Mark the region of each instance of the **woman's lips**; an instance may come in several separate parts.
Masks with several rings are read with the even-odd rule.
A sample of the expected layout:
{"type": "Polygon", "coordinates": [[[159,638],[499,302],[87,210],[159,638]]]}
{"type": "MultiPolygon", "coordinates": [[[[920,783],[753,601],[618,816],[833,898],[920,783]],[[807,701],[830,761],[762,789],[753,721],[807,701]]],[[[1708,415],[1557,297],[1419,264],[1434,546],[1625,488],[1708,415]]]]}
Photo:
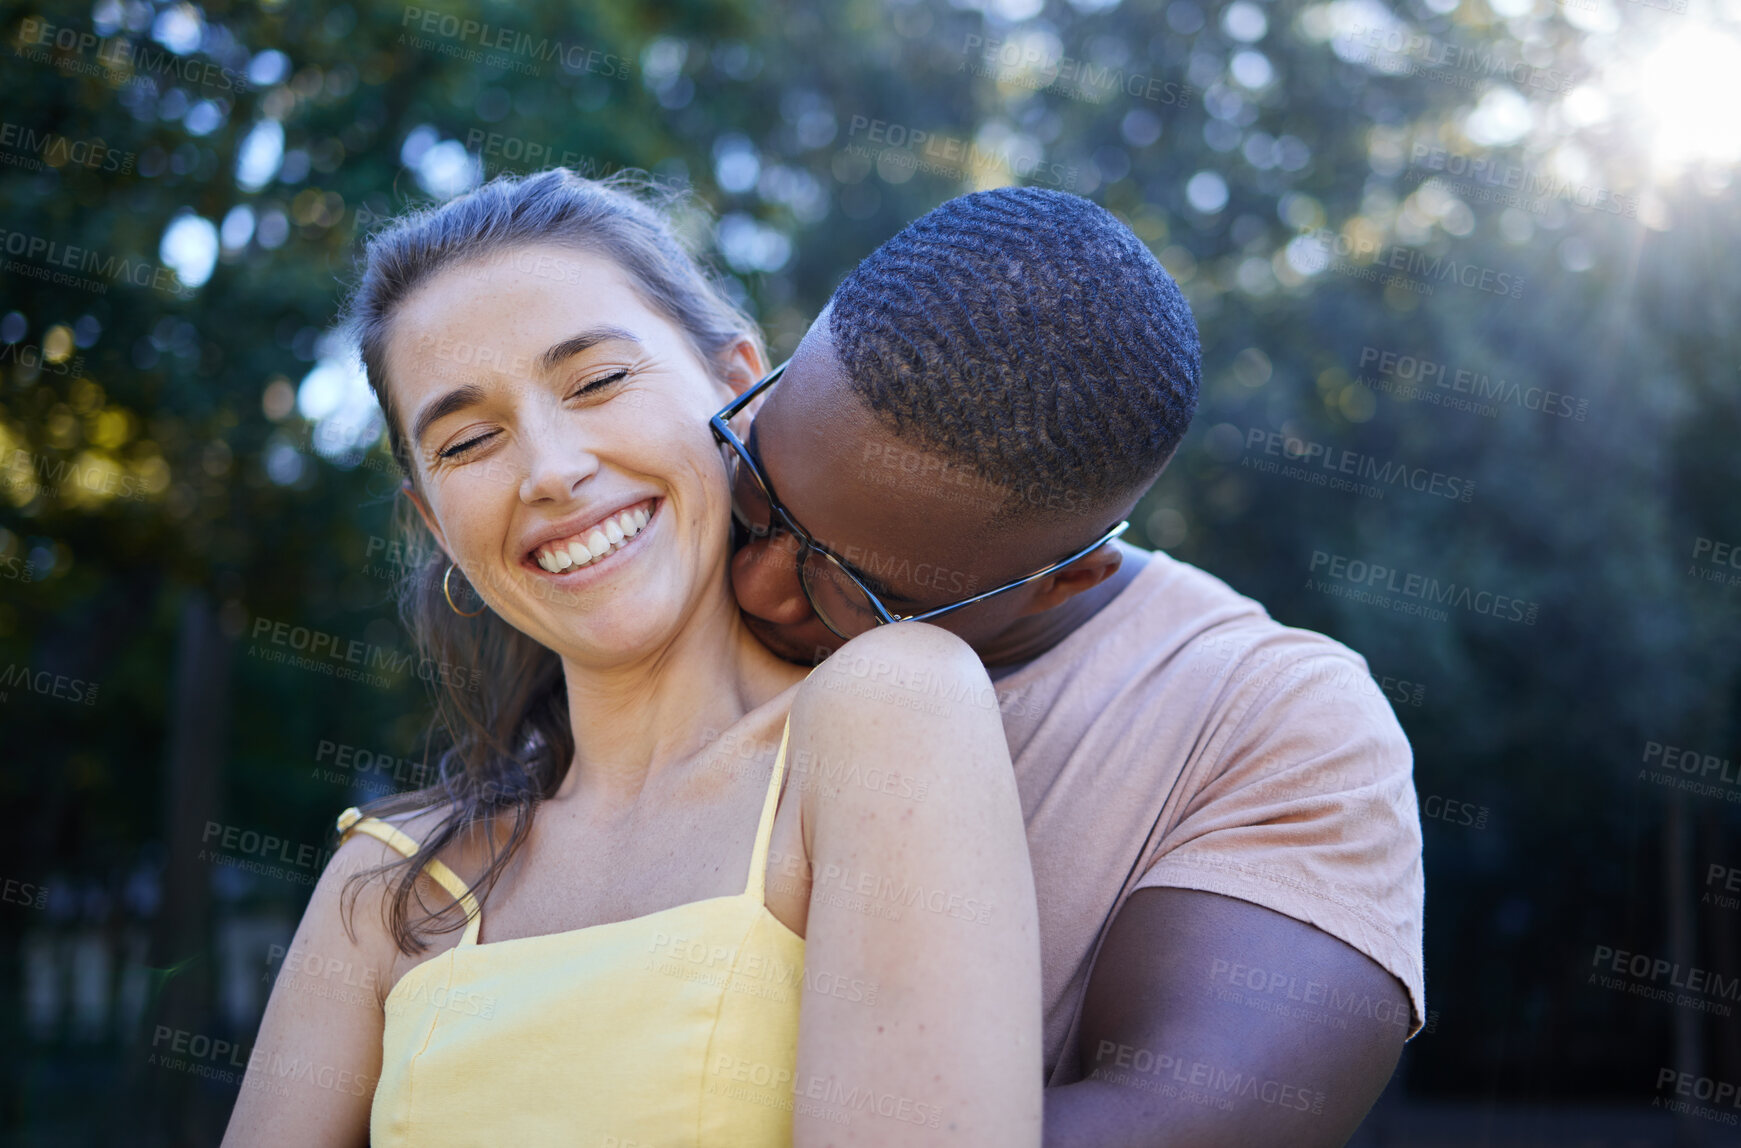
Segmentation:
{"type": "Polygon", "coordinates": [[[594,564],[623,548],[645,528],[657,510],[657,499],[650,499],[627,508],[576,534],[541,545],[530,554],[531,561],[547,573],[558,575],[567,574],[594,564]]]}

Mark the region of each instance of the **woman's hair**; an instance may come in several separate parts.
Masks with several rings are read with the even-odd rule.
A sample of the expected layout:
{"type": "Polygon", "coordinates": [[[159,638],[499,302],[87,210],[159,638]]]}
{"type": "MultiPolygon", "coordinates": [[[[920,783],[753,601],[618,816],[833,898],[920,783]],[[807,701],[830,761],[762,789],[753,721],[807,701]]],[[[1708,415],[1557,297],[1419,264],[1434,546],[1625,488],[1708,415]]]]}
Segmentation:
{"type": "MultiPolygon", "coordinates": [[[[435,697],[431,752],[438,754],[437,781],[427,788],[377,799],[362,810],[375,817],[440,806],[447,811],[424,837],[418,857],[400,859],[353,877],[346,887],[353,908],[357,881],[398,873],[387,906],[387,925],[401,951],[412,955],[426,947],[424,937],[462,927],[465,917],[457,902],[432,910],[416,893],[420,864],[472,829],[482,828],[490,859],[472,890],[481,902],[528,834],[536,804],[554,793],[566,775],[574,750],[562,669],[559,656],[488,611],[466,618],[451,609],[442,589],[448,561],[407,499],[400,498],[397,517],[407,557],[398,603],[435,697]],[[505,844],[494,830],[503,823],[511,828],[505,844]]],[[[532,247],[568,248],[606,256],[624,270],[645,303],[680,327],[709,368],[720,370],[727,350],[746,339],[761,351],[760,333],[677,236],[670,219],[685,197],[632,172],[592,181],[563,168],[524,176],[502,176],[445,204],[403,216],[370,238],[345,319],[387,423],[391,452],[412,485],[418,481],[387,368],[392,323],[402,304],[422,286],[447,269],[532,247]]]]}

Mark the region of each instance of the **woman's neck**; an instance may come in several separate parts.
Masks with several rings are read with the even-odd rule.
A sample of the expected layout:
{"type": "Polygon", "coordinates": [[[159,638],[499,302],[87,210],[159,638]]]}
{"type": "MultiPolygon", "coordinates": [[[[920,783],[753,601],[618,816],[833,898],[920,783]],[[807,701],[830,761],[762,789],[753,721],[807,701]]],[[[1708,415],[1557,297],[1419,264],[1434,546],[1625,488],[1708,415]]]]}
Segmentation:
{"type": "Polygon", "coordinates": [[[772,700],[806,675],[804,669],[779,660],[757,641],[744,626],[729,591],[704,607],[705,614],[691,619],[670,642],[638,658],[611,667],[582,666],[563,658],[575,759],[557,792],[557,800],[583,791],[607,804],[632,803],[650,778],[660,770],[692,758],[700,747],[749,713],[772,700]]]}

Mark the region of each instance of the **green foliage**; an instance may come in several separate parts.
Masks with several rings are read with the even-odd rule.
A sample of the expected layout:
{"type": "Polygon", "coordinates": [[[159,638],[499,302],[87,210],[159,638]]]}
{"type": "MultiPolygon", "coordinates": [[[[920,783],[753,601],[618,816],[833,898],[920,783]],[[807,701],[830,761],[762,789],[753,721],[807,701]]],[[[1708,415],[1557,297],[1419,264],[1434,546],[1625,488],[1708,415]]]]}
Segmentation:
{"type": "MultiPolygon", "coordinates": [[[[16,828],[0,846],[0,875],[50,887],[49,907],[12,913],[0,965],[16,984],[80,936],[150,937],[150,1006],[119,1003],[88,1035],[7,1010],[5,1123],[32,1143],[214,1140],[235,1091],[144,1066],[164,1009],[197,1031],[248,1041],[265,986],[225,984],[217,921],[251,920],[286,937],[307,885],[192,863],[202,843],[171,828],[216,821],[326,848],[334,814],[370,791],[326,744],[378,754],[388,778],[419,756],[428,707],[414,672],[363,685],[267,660],[278,622],[390,652],[409,649],[392,614],[394,477],[381,449],[317,452],[317,426],[289,406],[317,359],[370,226],[432,196],[408,140],[471,156],[488,175],[564,162],[595,174],[635,166],[692,186],[722,220],[720,256],[780,354],[790,350],[839,277],[886,235],[950,194],[1016,180],[1082,192],[1121,213],[1183,283],[1205,339],[1205,393],[1191,437],[1136,515],[1138,535],[1222,576],[1287,622],[1330,632],[1366,654],[1377,676],[1410,682],[1397,708],[1416,746],[1418,790],[1489,807],[1484,829],[1427,820],[1429,996],[1444,1019],[1410,1054],[1409,1090],[1562,1099],[1613,1089],[1640,1096],[1675,1034],[1734,1080],[1736,1048],[1714,1022],[1586,985],[1594,946],[1670,952],[1670,918],[1708,861],[1740,866],[1734,800],[1669,793],[1642,757],[1651,742],[1737,759],[1738,594],[1699,542],[1741,545],[1735,192],[1720,164],[1662,175],[1624,121],[1545,128],[1504,147],[1471,143],[1468,111],[1502,81],[1440,64],[1408,74],[1342,59],[1322,32],[1330,6],[1052,3],[1020,27],[940,0],[807,6],[787,3],[351,5],[277,2],[205,7],[201,47],[175,56],[143,29],[194,9],[9,5],[1,23],[0,313],[22,316],[0,353],[0,666],[34,684],[0,686],[0,786],[16,828]],[[1562,150],[1591,165],[1579,179],[1634,202],[1631,216],[1538,194],[1534,211],[1426,187],[1417,144],[1546,173],[1562,150]],[[1531,622],[1452,602],[1441,620],[1335,595],[1361,588],[1329,574],[1337,557],[1527,603],[1531,622]],[[208,280],[190,289],[161,267],[160,237],[184,212],[233,230],[208,280]],[[1378,366],[1388,353],[1515,385],[1487,397],[1431,383],[1411,399],[1378,366]],[[236,178],[245,142],[264,123],[282,125],[282,165],[252,190],[236,178]],[[176,737],[205,723],[224,732],[211,779],[177,779],[200,754],[176,737]],[[95,1091],[153,1099],[136,1125],[82,1105],[95,1091]],[[1467,502],[1362,473],[1437,475],[1473,492],[1467,502]],[[1248,89],[1228,77],[1238,51],[1261,50],[1274,80],[1248,89]],[[1319,269],[1325,234],[1376,245],[1344,265],[1319,269]],[[1377,487],[1383,497],[1285,477],[1288,465],[1377,487]],[[1220,173],[1226,204],[1190,201],[1203,172],[1220,173]],[[1375,254],[1414,288],[1360,278],[1375,254]],[[1668,823],[1697,826],[1690,854],[1667,848],[1668,823]],[[1269,22],[1249,46],[1233,36],[1248,8],[1269,22]],[[1475,287],[1442,277],[1445,260],[1476,269],[1475,287]],[[228,689],[198,687],[203,649],[228,689]],[[206,906],[173,929],[178,898],[206,906]],[[1568,405],[1529,410],[1548,391],[1568,405]]],[[[1689,17],[1629,5],[1616,32],[1582,32],[1546,0],[1509,21],[1467,0],[1450,13],[1400,6],[1395,16],[1437,42],[1483,47],[1551,74],[1598,82],[1589,43],[1658,36],[1689,17]]],[[[1732,915],[1698,908],[1688,962],[1736,974],[1732,915]]],[[[1543,124],[1558,104],[1525,86],[1543,124]]]]}

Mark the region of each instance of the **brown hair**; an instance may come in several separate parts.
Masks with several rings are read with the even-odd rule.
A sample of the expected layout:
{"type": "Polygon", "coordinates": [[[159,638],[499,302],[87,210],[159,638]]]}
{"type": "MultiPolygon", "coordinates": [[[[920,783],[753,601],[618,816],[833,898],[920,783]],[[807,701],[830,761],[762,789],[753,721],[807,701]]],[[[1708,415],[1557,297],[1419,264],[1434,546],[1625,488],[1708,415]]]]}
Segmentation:
{"type": "MultiPolygon", "coordinates": [[[[561,168],[524,176],[502,176],[445,204],[403,216],[370,238],[345,319],[386,420],[392,453],[411,485],[417,477],[390,390],[386,351],[395,312],[418,288],[446,269],[530,246],[553,245],[608,256],[626,272],[645,302],[680,327],[704,362],[716,367],[730,348],[746,338],[762,350],[760,332],[678,237],[671,220],[687,198],[631,171],[593,181],[561,168]]],[[[465,618],[450,608],[442,590],[448,562],[407,499],[401,498],[396,519],[410,556],[399,590],[399,609],[432,681],[435,706],[432,729],[438,781],[427,788],[377,799],[362,808],[365,815],[388,815],[442,806],[448,810],[424,838],[419,857],[433,857],[466,832],[481,827],[490,857],[472,892],[481,902],[527,836],[537,804],[554,793],[568,771],[574,747],[559,656],[489,612],[465,618]],[[500,845],[494,828],[509,823],[508,841],[500,845]]],[[[426,948],[424,937],[461,928],[465,918],[457,902],[434,910],[416,897],[417,859],[403,858],[353,877],[346,887],[353,908],[356,882],[397,872],[385,921],[401,952],[413,954],[426,948]]]]}

